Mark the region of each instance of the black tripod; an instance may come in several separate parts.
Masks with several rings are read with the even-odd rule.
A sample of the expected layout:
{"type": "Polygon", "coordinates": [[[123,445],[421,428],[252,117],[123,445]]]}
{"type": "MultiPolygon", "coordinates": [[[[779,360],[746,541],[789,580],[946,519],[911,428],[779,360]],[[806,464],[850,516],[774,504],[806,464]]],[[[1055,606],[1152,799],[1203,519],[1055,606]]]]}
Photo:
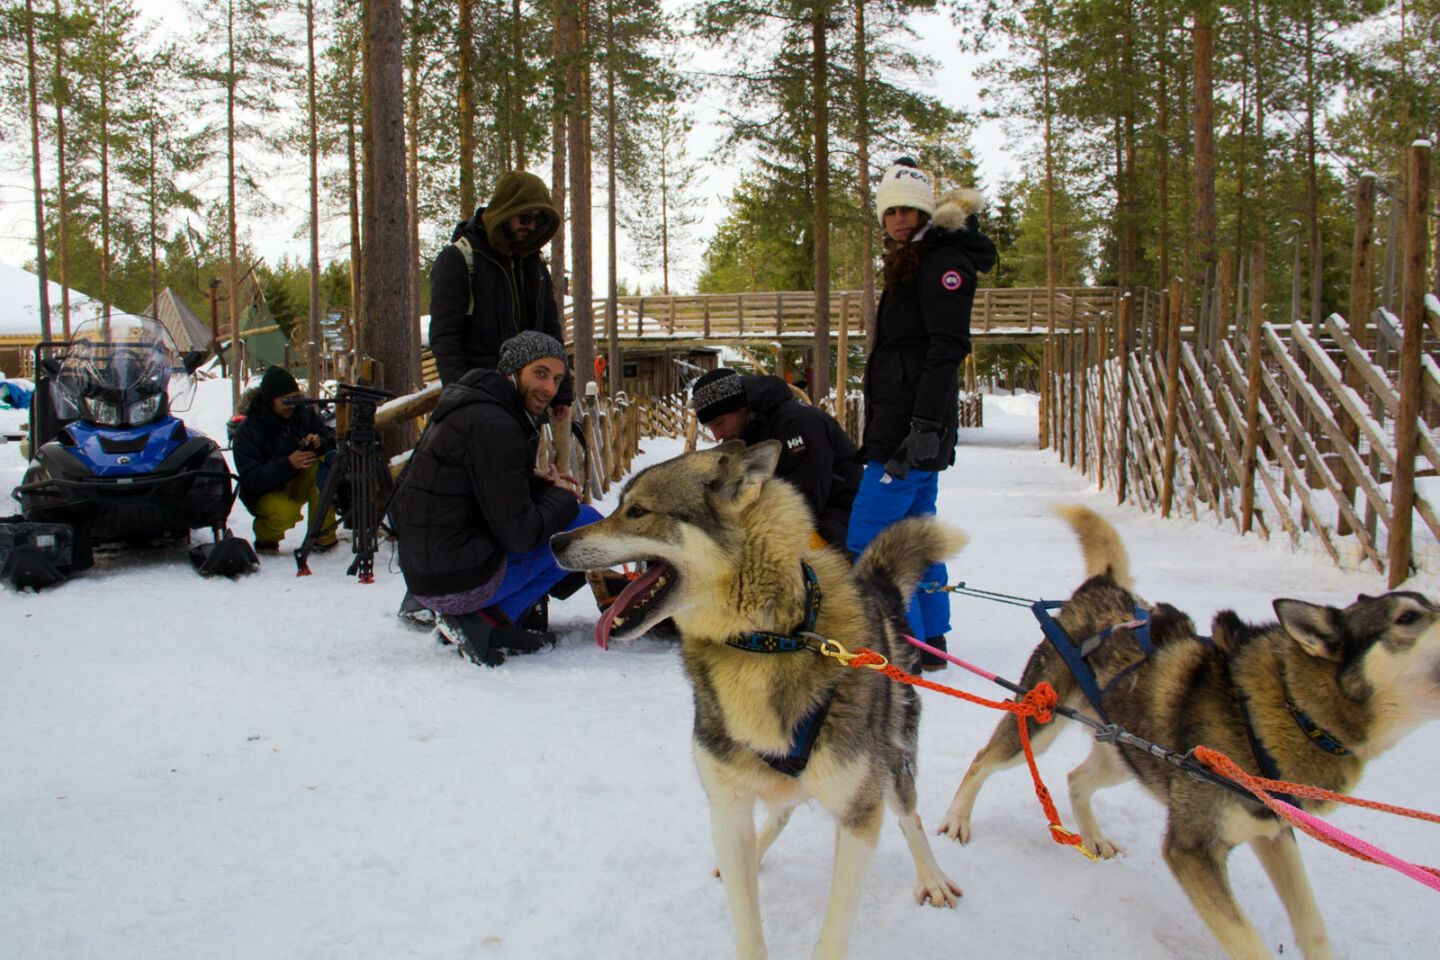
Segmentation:
{"type": "Polygon", "coordinates": [[[287,404],[350,404],[350,428],[337,440],[336,457],[321,489],[317,506],[310,514],[305,538],[295,554],[299,576],[310,575],[307,560],[313,544],[317,539],[334,533],[340,521],[326,525],[325,520],[343,483],[349,480],[351,491],[350,504],[345,518],[353,533],[352,550],[356,557],[347,571],[347,575],[357,575],[360,583],[373,583],[374,556],[378,548],[380,529],[393,533],[386,522],[394,487],[374,419],[377,404],[396,395],[383,390],[355,385],[339,384],[335,398],[286,400],[287,404]]]}

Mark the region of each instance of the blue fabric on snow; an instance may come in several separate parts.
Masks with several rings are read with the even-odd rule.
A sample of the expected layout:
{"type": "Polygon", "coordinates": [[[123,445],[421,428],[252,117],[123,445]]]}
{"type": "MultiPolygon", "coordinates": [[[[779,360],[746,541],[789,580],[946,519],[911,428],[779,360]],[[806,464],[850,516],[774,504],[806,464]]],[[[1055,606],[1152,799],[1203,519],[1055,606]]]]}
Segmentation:
{"type": "Polygon", "coordinates": [[[16,409],[28,409],[33,392],[17,383],[6,381],[0,381],[0,406],[7,405],[16,409]]]}
{"type": "MultiPolygon", "coordinates": [[[[883,463],[871,461],[866,464],[852,510],[846,545],[857,556],[881,530],[904,517],[936,514],[939,474],[935,471],[910,470],[906,479],[900,480],[885,474],[883,463]]],[[[907,611],[912,636],[924,640],[944,635],[950,630],[950,596],[946,593],[926,593],[921,589],[916,592],[907,611]]],[[[948,572],[944,563],[936,563],[926,569],[921,583],[948,584],[948,572]]]]}

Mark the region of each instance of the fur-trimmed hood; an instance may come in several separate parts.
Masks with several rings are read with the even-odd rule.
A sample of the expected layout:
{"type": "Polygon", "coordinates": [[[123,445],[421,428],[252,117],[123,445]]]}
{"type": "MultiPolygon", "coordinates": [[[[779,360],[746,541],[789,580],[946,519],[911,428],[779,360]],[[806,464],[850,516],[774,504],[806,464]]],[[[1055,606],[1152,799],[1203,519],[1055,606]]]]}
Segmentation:
{"type": "Polygon", "coordinates": [[[943,195],[932,220],[935,225],[946,230],[965,230],[978,231],[978,222],[971,219],[986,208],[987,203],[984,197],[979,191],[972,188],[955,188],[943,195]]]}
{"type": "Polygon", "coordinates": [[[917,242],[928,247],[959,246],[971,262],[977,273],[985,273],[992,269],[998,261],[998,253],[993,242],[988,236],[980,232],[977,214],[986,207],[986,202],[982,194],[973,188],[958,188],[947,192],[942,198],[928,229],[917,242]]]}

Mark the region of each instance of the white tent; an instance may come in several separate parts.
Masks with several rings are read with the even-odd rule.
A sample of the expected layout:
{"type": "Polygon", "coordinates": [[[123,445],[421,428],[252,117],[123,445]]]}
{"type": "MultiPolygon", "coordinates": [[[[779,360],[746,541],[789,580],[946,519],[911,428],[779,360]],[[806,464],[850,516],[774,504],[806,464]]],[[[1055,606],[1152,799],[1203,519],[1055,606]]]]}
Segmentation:
{"type": "MultiPolygon", "coordinates": [[[[0,263],[0,336],[38,336],[41,331],[38,279],[36,275],[19,267],[0,263]]],[[[72,289],[70,293],[71,329],[82,320],[97,314],[100,303],[72,289]]],[[[52,280],[48,284],[52,336],[59,338],[64,330],[61,314],[61,286],[52,280]]]]}

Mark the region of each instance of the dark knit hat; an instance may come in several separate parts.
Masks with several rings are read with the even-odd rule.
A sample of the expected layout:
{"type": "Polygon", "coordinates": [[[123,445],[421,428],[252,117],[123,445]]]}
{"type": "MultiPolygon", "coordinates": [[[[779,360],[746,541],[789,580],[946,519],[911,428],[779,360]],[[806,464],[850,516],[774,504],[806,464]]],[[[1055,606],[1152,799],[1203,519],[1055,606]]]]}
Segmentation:
{"type": "Polygon", "coordinates": [[[691,404],[700,423],[708,423],[718,417],[737,410],[747,405],[742,379],[738,373],[732,369],[721,367],[706,373],[696,380],[692,388],[691,404]]]}
{"type": "Polygon", "coordinates": [[[298,384],[294,377],[283,367],[277,365],[269,367],[263,376],[260,385],[260,393],[263,399],[268,402],[295,392],[299,390],[298,384]]]}
{"type": "Polygon", "coordinates": [[[567,359],[564,347],[559,341],[545,333],[535,330],[525,330],[503,342],[500,348],[496,370],[501,374],[510,375],[518,372],[540,358],[554,358],[565,364],[567,359]]]}

